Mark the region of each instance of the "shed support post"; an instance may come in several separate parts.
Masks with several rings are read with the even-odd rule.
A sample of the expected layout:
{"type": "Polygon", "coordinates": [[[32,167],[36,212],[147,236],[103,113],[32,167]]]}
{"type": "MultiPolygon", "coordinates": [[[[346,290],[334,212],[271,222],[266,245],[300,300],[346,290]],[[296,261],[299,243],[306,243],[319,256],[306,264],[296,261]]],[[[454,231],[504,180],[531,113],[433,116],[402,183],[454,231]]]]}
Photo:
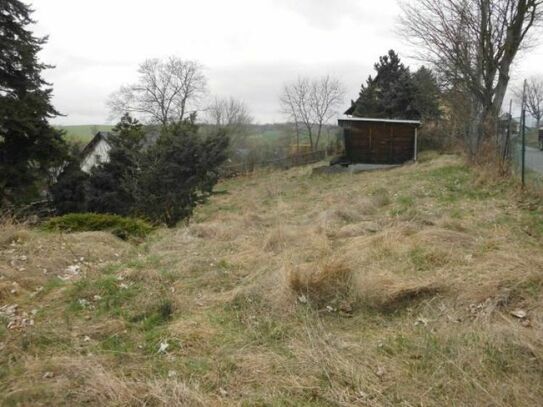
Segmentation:
{"type": "Polygon", "coordinates": [[[417,153],[418,141],[417,143],[418,135],[418,128],[416,127],[415,126],[414,144],[414,160],[416,163],[417,159],[417,153]]]}

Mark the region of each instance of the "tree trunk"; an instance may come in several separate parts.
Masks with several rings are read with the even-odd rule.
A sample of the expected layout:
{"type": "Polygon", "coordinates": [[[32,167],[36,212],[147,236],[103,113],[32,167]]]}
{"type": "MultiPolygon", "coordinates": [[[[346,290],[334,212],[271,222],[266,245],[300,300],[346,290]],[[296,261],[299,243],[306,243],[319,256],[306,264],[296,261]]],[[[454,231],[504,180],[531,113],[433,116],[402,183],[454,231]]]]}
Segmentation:
{"type": "Polygon", "coordinates": [[[322,124],[319,124],[318,127],[316,141],[315,145],[315,149],[317,152],[321,134],[322,128],[322,124]]]}
{"type": "Polygon", "coordinates": [[[310,145],[311,152],[312,151],[314,151],[314,144],[312,130],[310,125],[306,125],[307,131],[308,129],[308,134],[310,145]]]}
{"type": "Polygon", "coordinates": [[[469,156],[469,160],[473,162],[477,160],[479,153],[481,142],[484,136],[485,109],[479,101],[472,101],[471,115],[468,130],[465,135],[465,141],[469,156]]]}
{"type": "Polygon", "coordinates": [[[297,119],[295,117],[295,123],[296,141],[296,153],[298,156],[300,145],[299,147],[300,135],[299,123],[297,119]]]}

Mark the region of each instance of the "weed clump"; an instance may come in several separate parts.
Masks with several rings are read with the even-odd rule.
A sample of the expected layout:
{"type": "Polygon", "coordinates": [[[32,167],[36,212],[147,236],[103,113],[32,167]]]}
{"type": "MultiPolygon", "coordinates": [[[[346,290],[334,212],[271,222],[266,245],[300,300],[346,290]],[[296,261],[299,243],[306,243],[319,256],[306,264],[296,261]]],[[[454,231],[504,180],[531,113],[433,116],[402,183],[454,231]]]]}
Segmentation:
{"type": "Polygon", "coordinates": [[[339,299],[345,299],[350,293],[351,271],[346,265],[341,262],[330,262],[320,265],[311,263],[303,265],[287,270],[287,280],[289,288],[298,294],[303,295],[314,305],[318,307],[323,306],[339,299]]]}
{"type": "Polygon", "coordinates": [[[43,229],[47,231],[79,232],[88,231],[107,231],[124,240],[128,240],[132,238],[139,239],[143,239],[154,230],[153,226],[141,219],[129,218],[116,215],[88,213],[74,213],[52,218],[43,224],[43,229]]]}

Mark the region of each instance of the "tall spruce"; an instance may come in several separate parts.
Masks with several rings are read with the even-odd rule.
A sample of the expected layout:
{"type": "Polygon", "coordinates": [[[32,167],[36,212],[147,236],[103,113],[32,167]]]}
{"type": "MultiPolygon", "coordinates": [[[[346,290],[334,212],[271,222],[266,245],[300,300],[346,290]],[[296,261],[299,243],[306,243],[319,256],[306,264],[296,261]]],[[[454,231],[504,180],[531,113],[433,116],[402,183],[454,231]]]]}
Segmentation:
{"type": "Polygon", "coordinates": [[[412,79],[415,93],[413,99],[413,104],[414,108],[419,114],[421,119],[426,120],[435,120],[440,118],[442,113],[440,108],[441,90],[435,75],[432,71],[424,66],[421,66],[416,72],[412,74],[412,79]]]}
{"type": "Polygon", "coordinates": [[[439,89],[434,76],[429,70],[423,67],[413,74],[401,61],[396,51],[390,50],[387,55],[381,56],[374,66],[376,73],[375,77],[370,76],[362,86],[358,99],[353,102],[348,112],[356,116],[397,119],[406,119],[435,118],[439,116],[439,89]]]}
{"type": "Polygon", "coordinates": [[[32,10],[19,0],[1,0],[0,5],[0,206],[8,204],[17,204],[35,198],[41,190],[44,190],[56,171],[66,159],[67,147],[62,137],[62,133],[49,125],[47,120],[59,114],[51,104],[52,88],[42,77],[42,71],[51,67],[38,61],[38,54],[48,39],[34,36],[27,27],[35,22],[31,18],[32,10]]]}

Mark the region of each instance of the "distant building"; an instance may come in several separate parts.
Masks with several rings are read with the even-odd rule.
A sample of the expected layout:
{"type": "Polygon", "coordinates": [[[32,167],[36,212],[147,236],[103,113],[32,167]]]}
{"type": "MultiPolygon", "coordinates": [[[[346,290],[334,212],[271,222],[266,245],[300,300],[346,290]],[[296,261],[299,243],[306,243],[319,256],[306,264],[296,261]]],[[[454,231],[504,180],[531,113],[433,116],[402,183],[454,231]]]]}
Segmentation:
{"type": "Polygon", "coordinates": [[[80,167],[83,172],[90,173],[93,167],[94,167],[100,163],[109,161],[109,152],[111,148],[111,144],[108,140],[111,136],[111,132],[105,132],[101,131],[96,133],[92,140],[86,145],[82,152],[82,155],[80,167]]]}
{"type": "MultiPolygon", "coordinates": [[[[101,163],[105,163],[109,161],[109,153],[111,149],[111,144],[110,140],[113,134],[110,132],[99,131],[93,138],[84,148],[81,155],[81,162],[80,167],[83,172],[90,173],[95,166],[101,163]]],[[[141,146],[141,148],[144,150],[155,144],[159,137],[160,132],[153,128],[147,130],[141,146]]]]}

